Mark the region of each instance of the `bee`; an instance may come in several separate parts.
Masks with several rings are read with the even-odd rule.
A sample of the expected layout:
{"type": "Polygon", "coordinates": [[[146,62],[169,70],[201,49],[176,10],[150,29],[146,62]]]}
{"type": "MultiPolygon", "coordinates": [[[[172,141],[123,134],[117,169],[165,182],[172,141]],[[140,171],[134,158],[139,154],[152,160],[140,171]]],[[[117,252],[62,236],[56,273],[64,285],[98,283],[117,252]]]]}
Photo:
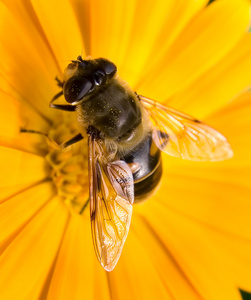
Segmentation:
{"type": "Polygon", "coordinates": [[[233,153],[229,144],[224,136],[211,127],[196,119],[134,92],[118,75],[116,64],[104,58],[92,59],[84,59],[79,55],[76,60],[72,60],[65,70],[62,82],[58,80],[58,85],[63,89],[51,99],[50,106],[52,108],[76,112],[80,133],[63,144],[62,149],[81,140],[84,135],[88,134],[88,153],[90,214],[92,235],[96,255],[100,263],[107,272],[113,270],[119,258],[129,230],[132,214],[133,203],[141,201],[151,196],[158,188],[162,175],[162,169],[161,152],[184,159],[200,161],[217,161],[231,158],[233,153]],[[57,104],[53,102],[63,95],[68,104],[57,104]]]}

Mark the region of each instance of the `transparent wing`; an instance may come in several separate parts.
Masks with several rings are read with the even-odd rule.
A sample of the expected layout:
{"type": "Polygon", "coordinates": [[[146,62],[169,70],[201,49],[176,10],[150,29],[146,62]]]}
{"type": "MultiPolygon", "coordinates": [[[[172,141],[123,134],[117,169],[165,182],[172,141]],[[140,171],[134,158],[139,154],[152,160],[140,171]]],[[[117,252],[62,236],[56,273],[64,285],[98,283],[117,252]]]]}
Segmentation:
{"type": "Polygon", "coordinates": [[[201,161],[218,161],[230,158],[233,156],[233,152],[228,142],[224,136],[213,128],[198,120],[192,117],[177,111],[171,107],[165,106],[153,100],[140,95],[139,98],[147,110],[154,125],[153,135],[153,139],[159,149],[172,156],[179,157],[190,160],[201,161]]]}
{"type": "Polygon", "coordinates": [[[134,186],[132,172],[128,165],[123,161],[118,161],[108,162],[104,156],[105,150],[101,142],[89,136],[89,165],[90,187],[90,203],[91,225],[93,241],[96,254],[99,261],[106,271],[111,271],[115,266],[119,258],[128,233],[132,214],[132,207],[134,199],[134,186]]]}

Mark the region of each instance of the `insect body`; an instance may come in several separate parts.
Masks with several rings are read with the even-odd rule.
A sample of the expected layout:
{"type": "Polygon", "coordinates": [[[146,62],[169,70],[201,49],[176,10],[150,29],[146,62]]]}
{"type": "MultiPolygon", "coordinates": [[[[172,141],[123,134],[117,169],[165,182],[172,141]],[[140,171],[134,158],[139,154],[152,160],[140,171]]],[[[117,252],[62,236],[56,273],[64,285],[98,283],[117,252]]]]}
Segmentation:
{"type": "Polygon", "coordinates": [[[80,133],[62,146],[65,147],[82,139],[84,134],[88,133],[90,192],[90,206],[92,233],[95,251],[99,261],[106,271],[110,271],[114,268],[118,260],[128,233],[131,219],[133,202],[138,202],[150,196],[159,184],[162,173],[161,150],[173,156],[194,160],[206,160],[215,161],[232,157],[232,151],[225,137],[207,125],[193,118],[133,92],[129,86],[118,77],[116,65],[104,58],[85,60],[80,56],[68,65],[64,73],[64,81],[60,84],[63,90],[55,96],[50,103],[50,107],[70,111],[76,111],[80,133]],[[54,104],[55,99],[64,94],[65,100],[70,104],[66,105],[54,104]]]}

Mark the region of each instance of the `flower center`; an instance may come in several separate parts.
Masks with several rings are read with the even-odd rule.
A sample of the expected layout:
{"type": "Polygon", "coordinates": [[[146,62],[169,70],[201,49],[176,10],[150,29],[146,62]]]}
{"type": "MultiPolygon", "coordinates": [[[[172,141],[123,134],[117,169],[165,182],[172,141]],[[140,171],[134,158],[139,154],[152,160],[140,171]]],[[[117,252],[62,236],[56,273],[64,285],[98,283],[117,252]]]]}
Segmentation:
{"type": "MultiPolygon", "coordinates": [[[[87,138],[62,150],[49,145],[49,151],[45,158],[51,167],[51,171],[50,175],[55,186],[58,194],[69,208],[77,213],[81,213],[84,209],[88,201],[89,194],[88,183],[88,167],[87,138]]],[[[64,115],[58,115],[48,133],[48,138],[60,145],[61,144],[69,140],[77,134],[79,133],[75,117],[71,114],[66,114],[64,115]]]]}

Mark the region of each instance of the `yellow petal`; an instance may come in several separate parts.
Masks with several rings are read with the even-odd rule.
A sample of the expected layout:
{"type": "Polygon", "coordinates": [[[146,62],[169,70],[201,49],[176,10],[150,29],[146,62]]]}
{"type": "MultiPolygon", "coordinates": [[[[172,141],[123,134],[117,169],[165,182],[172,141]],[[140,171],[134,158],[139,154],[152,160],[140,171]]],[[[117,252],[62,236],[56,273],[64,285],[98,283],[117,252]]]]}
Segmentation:
{"type": "Polygon", "coordinates": [[[238,237],[251,238],[250,223],[250,214],[251,206],[250,201],[251,189],[229,180],[233,176],[240,177],[244,175],[237,170],[235,176],[235,169],[232,174],[228,175],[231,171],[227,169],[225,173],[219,168],[212,170],[205,168],[184,168],[177,169],[177,173],[174,171],[164,173],[162,184],[161,188],[156,196],[160,202],[171,208],[175,209],[181,213],[192,217],[221,231],[229,233],[238,237]],[[165,191],[168,191],[168,197],[165,196],[165,191]]]}
{"type": "Polygon", "coordinates": [[[85,55],[83,52],[84,48],[82,41],[80,30],[78,25],[71,5],[68,0],[40,1],[32,0],[31,3],[46,36],[47,40],[58,63],[63,70],[72,59],[76,59],[78,55],[82,54],[85,55]]]}
{"type": "Polygon", "coordinates": [[[1,257],[0,262],[1,273],[0,276],[0,281],[1,299],[5,300],[10,299],[38,299],[43,287],[48,277],[60,244],[64,231],[67,220],[68,214],[66,209],[58,199],[56,199],[51,201],[28,224],[6,250],[1,257]]]}
{"type": "MultiPolygon", "coordinates": [[[[138,89],[138,85],[141,80],[145,80],[151,74],[147,72],[158,65],[159,69],[154,76],[161,70],[163,69],[163,57],[165,57],[166,51],[195,15],[206,5],[207,1],[203,0],[196,1],[192,0],[183,1],[179,0],[159,1],[154,2],[150,0],[146,1],[141,0],[136,2],[133,22],[131,22],[131,35],[130,35],[126,45],[117,50],[117,56],[123,54],[123,56],[118,61],[123,63],[119,69],[118,68],[120,76],[129,82],[132,87],[138,89]],[[162,61],[161,66],[159,65],[159,61],[162,61]]],[[[124,38],[124,34],[120,34],[119,39],[124,38]]],[[[125,23],[131,21],[130,18],[124,21],[125,23]]],[[[115,50],[116,48],[116,44],[121,45],[115,41],[115,50]]],[[[125,17],[125,12],[122,13],[125,17]]],[[[121,31],[124,32],[123,28],[121,31]]]]}
{"type": "MultiPolygon", "coordinates": [[[[228,139],[233,149],[234,153],[234,157],[230,160],[223,162],[223,165],[230,168],[244,168],[247,172],[251,165],[251,158],[250,154],[251,140],[250,130],[251,126],[251,92],[249,91],[238,97],[232,102],[227,106],[222,109],[216,113],[208,117],[206,121],[213,125],[214,127],[219,129],[228,139]]],[[[247,178],[243,177],[239,178],[235,176],[238,182],[241,178],[245,183],[247,178]]],[[[248,174],[249,179],[250,178],[251,174],[248,174]]],[[[248,185],[250,188],[250,180],[248,185]]]]}
{"type": "Polygon", "coordinates": [[[82,54],[87,56],[91,55],[91,41],[93,38],[91,35],[90,5],[95,1],[83,0],[82,1],[76,0],[69,0],[72,6],[74,13],[75,13],[75,17],[78,23],[78,25],[80,29],[80,33],[82,36],[82,38],[84,50],[82,54]]]}
{"type": "Polygon", "coordinates": [[[145,70],[145,74],[142,78],[141,84],[137,90],[141,93],[158,100],[164,100],[188,85],[220,61],[236,44],[241,38],[247,30],[249,23],[250,14],[249,9],[249,1],[243,0],[221,1],[217,1],[208,7],[195,17],[172,45],[166,54],[164,59],[158,62],[155,67],[150,70],[145,70]]]}
{"type": "Polygon", "coordinates": [[[0,185],[1,201],[8,197],[44,179],[48,176],[46,169],[46,164],[44,158],[39,156],[17,150],[13,149],[7,148],[0,146],[0,158],[1,156],[0,165],[1,172],[0,175],[0,185]]]}
{"type": "Polygon", "coordinates": [[[242,39],[237,44],[220,62],[186,88],[175,95],[169,102],[169,104],[179,108],[188,113],[194,115],[198,118],[204,118],[220,108],[230,101],[243,90],[250,86],[251,70],[251,34],[249,33],[244,35],[242,39]]]}
{"type": "Polygon", "coordinates": [[[111,289],[111,295],[113,299],[164,299],[168,300],[173,298],[168,288],[164,285],[161,277],[160,277],[155,265],[152,261],[151,258],[145,250],[138,237],[133,230],[130,230],[129,234],[120,259],[115,269],[108,274],[109,281],[111,289]]]}
{"type": "MultiPolygon", "coordinates": [[[[251,144],[251,137],[250,133],[251,121],[251,92],[247,91],[239,96],[226,106],[217,112],[207,117],[204,121],[222,133],[228,140],[233,150],[234,154],[233,158],[221,162],[213,163],[207,163],[199,164],[177,159],[173,159],[167,156],[162,156],[166,159],[167,167],[173,166],[174,167],[180,166],[192,168],[194,167],[203,169],[205,167],[215,169],[227,169],[231,170],[235,168],[236,173],[238,169],[248,172],[251,162],[250,150],[251,144]]],[[[251,175],[245,176],[234,176],[234,171],[232,171],[227,174],[226,181],[230,179],[229,175],[233,174],[232,179],[239,183],[244,183],[250,187],[250,183],[249,179],[251,175]]]]}
{"type": "Polygon", "coordinates": [[[226,107],[206,120],[210,124],[224,134],[228,139],[233,149],[234,153],[233,158],[225,161],[214,163],[196,163],[173,158],[163,155],[164,171],[162,186],[157,196],[161,202],[182,213],[192,217],[217,229],[235,236],[247,239],[251,238],[250,224],[251,216],[250,214],[251,208],[250,200],[251,196],[251,158],[250,154],[251,142],[250,127],[251,129],[251,93],[247,92],[239,97],[226,107]],[[168,197],[162,195],[168,190],[168,197]]]}
{"type": "Polygon", "coordinates": [[[58,90],[54,79],[56,75],[59,75],[59,69],[48,46],[41,35],[41,33],[37,28],[21,1],[8,1],[8,9],[1,1],[0,6],[0,33],[1,37],[0,50],[0,56],[5,58],[0,61],[1,76],[1,82],[5,80],[4,90],[14,96],[18,94],[20,98],[26,101],[43,115],[45,119],[54,115],[53,109],[49,109],[49,102],[58,90]]]}
{"type": "MultiPolygon", "coordinates": [[[[181,265],[179,265],[168,249],[147,223],[136,213],[134,213],[131,229],[136,235],[143,247],[149,258],[148,258],[154,265],[162,281],[166,288],[173,297],[175,299],[190,299],[188,300],[202,299],[198,292],[184,272],[181,265]]],[[[136,208],[140,210],[140,207],[136,208]]],[[[135,251],[139,251],[136,248],[135,251]]]]}
{"type": "MultiPolygon", "coordinates": [[[[91,24],[90,28],[91,44],[91,53],[93,57],[105,57],[109,58],[117,64],[120,75],[133,86],[144,74],[146,66],[152,65],[155,56],[164,49],[165,50],[196,13],[204,6],[207,1],[203,0],[196,1],[192,0],[186,1],[159,1],[155,2],[149,1],[128,1],[111,0],[107,1],[90,1],[89,5],[91,24]]],[[[85,8],[87,6],[85,1],[85,8]]]]}
{"type": "Polygon", "coordinates": [[[46,182],[30,188],[7,200],[0,205],[0,226],[1,230],[0,234],[1,238],[0,245],[1,253],[7,246],[22,229],[29,222],[32,217],[36,217],[35,215],[43,205],[51,199],[54,193],[54,191],[51,183],[46,182]]]}
{"type": "Polygon", "coordinates": [[[240,300],[241,298],[237,288],[234,284],[234,276],[228,269],[224,269],[221,262],[224,258],[210,239],[210,235],[207,235],[206,227],[189,219],[166,208],[155,201],[148,202],[147,205],[142,206],[141,211],[142,216],[165,246],[170,252],[198,292],[202,299],[227,299],[240,300]]]}
{"type": "Polygon", "coordinates": [[[242,289],[250,292],[251,290],[250,282],[251,270],[251,257],[250,259],[251,245],[250,240],[245,240],[234,237],[230,235],[226,235],[219,232],[213,231],[207,231],[207,235],[210,236],[210,239],[217,249],[217,251],[221,256],[221,261],[223,265],[223,269],[228,270],[233,276],[237,286],[242,289]]]}
{"type": "Polygon", "coordinates": [[[134,1],[127,1],[111,0],[105,1],[99,0],[97,1],[89,1],[90,23],[90,31],[91,43],[90,48],[91,54],[94,58],[101,57],[106,57],[117,63],[123,58],[126,53],[126,48],[129,42],[131,33],[133,20],[135,12],[136,2],[134,1]]]}
{"type": "Polygon", "coordinates": [[[81,299],[110,299],[108,284],[105,273],[99,264],[97,259],[96,259],[91,237],[90,220],[89,213],[85,213],[84,216],[74,215],[71,216],[57,259],[52,277],[48,294],[46,299],[70,299],[74,300],[81,299]],[[99,277],[97,273],[101,273],[99,277]]]}
{"type": "Polygon", "coordinates": [[[30,152],[37,154],[42,154],[43,146],[47,146],[46,145],[45,137],[37,134],[30,134],[20,133],[20,128],[26,129],[30,129],[37,130],[41,132],[47,133],[49,126],[48,122],[26,102],[17,100],[5,92],[0,91],[0,98],[5,100],[1,102],[0,119],[1,119],[0,136],[0,144],[3,146],[13,148],[30,152]]]}

